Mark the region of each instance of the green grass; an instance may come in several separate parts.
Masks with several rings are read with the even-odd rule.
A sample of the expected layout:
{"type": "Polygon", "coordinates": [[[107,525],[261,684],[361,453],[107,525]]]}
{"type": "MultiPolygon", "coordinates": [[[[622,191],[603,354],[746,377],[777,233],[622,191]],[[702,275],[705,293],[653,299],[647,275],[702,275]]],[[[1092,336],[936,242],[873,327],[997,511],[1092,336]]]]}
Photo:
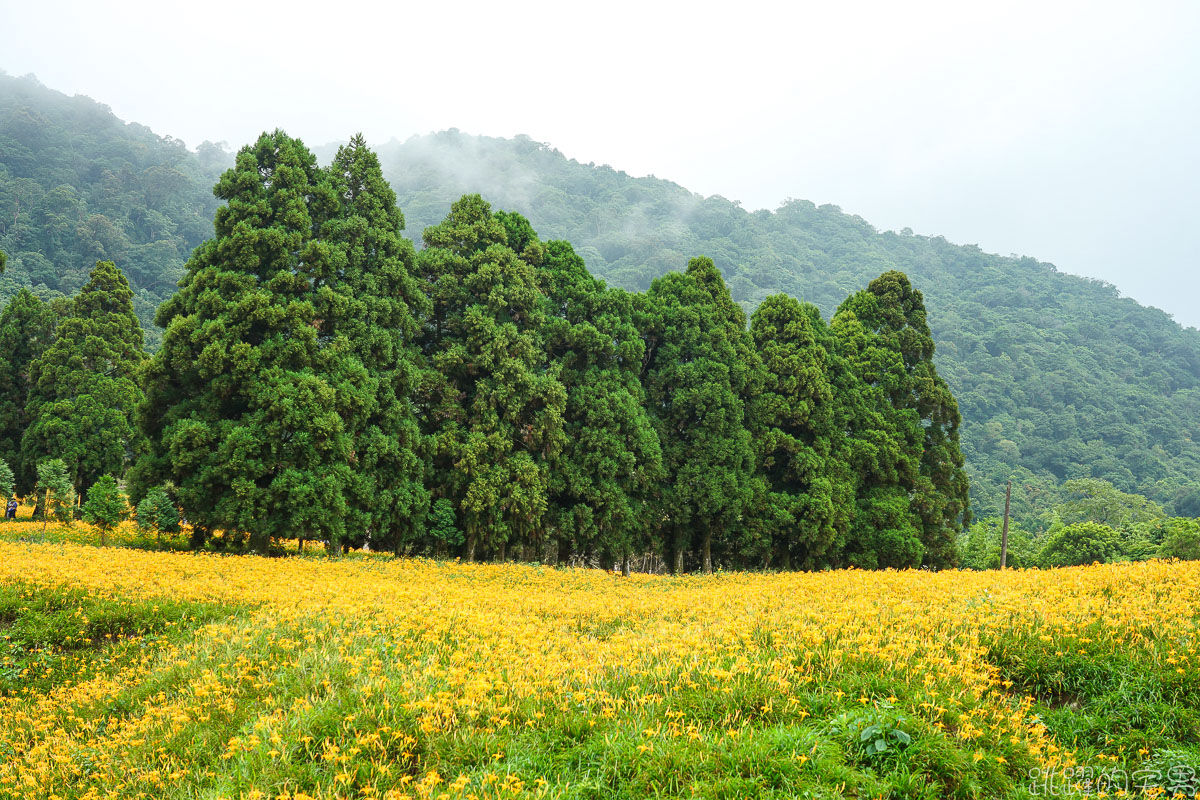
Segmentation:
{"type": "Polygon", "coordinates": [[[165,641],[187,635],[188,629],[229,614],[231,610],[214,605],[161,599],[137,601],[91,595],[77,589],[13,584],[0,586],[0,695],[45,693],[60,685],[85,680],[159,646],[165,641]]]}

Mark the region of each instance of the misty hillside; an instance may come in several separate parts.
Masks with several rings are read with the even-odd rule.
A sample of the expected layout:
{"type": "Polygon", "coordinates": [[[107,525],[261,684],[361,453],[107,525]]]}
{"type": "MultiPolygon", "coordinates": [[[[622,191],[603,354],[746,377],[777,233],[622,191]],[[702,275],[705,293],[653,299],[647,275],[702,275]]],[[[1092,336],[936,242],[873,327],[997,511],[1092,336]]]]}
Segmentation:
{"type": "MultiPolygon", "coordinates": [[[[1002,258],[937,238],[879,232],[858,217],[800,200],[753,214],[720,197],[703,198],[669,182],[578,163],[528,138],[488,139],[450,132],[381,146],[380,153],[415,240],[463,192],[480,192],[496,206],[526,213],[541,237],[570,239],[593,271],[615,285],[644,290],[653,278],[702,253],[715,258],[737,299],[749,308],[773,292],[788,292],[832,312],[836,304],[886,269],[902,269],[925,294],[938,347],[937,362],[964,411],[963,446],[972,480],[976,515],[996,513],[1007,476],[1014,476],[1014,509],[1027,515],[1053,503],[1060,479],[1093,475],[1174,505],[1177,513],[1200,516],[1200,332],[1178,326],[1164,313],[1122,298],[1108,284],[1063,274],[1031,258],[1002,258]]],[[[155,306],[171,292],[191,249],[211,233],[212,183],[230,157],[210,145],[196,153],[137,124],[125,124],[89,98],[69,98],[32,81],[0,75],[0,248],[10,256],[7,274],[0,276],[0,302],[25,285],[45,296],[74,293],[97,258],[112,258],[130,277],[149,346],[156,347],[160,334],[150,326],[155,306]]]]}
{"type": "Polygon", "coordinates": [[[152,324],[156,307],[173,292],[191,251],[212,232],[212,219],[218,204],[210,190],[228,157],[213,146],[202,147],[199,157],[178,141],[158,136],[144,126],[119,120],[108,108],[85,97],[69,97],[48,89],[30,78],[15,78],[0,73],[0,249],[10,256],[6,274],[0,277],[0,300],[5,301],[23,285],[45,298],[76,293],[97,260],[112,259],[124,270],[135,291],[135,309],[146,331],[147,344],[154,348],[161,337],[152,324]]]}

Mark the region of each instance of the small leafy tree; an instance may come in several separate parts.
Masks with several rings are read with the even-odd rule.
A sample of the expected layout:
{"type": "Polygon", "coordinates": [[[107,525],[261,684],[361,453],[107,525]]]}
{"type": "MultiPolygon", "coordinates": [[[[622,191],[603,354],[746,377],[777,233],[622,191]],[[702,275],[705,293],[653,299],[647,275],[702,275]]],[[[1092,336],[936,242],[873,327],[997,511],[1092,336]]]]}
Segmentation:
{"type": "Polygon", "coordinates": [[[1164,526],[1166,534],[1157,554],[1163,558],[1175,558],[1183,560],[1200,560],[1200,519],[1172,518],[1164,526]]]}
{"type": "Polygon", "coordinates": [[[128,514],[128,504],[127,499],[114,478],[110,475],[104,475],[97,480],[88,492],[87,499],[81,508],[83,520],[99,528],[101,535],[101,546],[105,546],[107,537],[128,514]]]}
{"type": "Polygon", "coordinates": [[[46,524],[51,517],[62,523],[70,523],[73,519],[76,494],[71,482],[65,463],[60,459],[50,459],[37,465],[38,480],[35,490],[41,504],[43,519],[43,532],[45,532],[46,524]]]}
{"type": "Polygon", "coordinates": [[[162,533],[177,533],[180,529],[180,520],[178,509],[167,490],[162,486],[151,488],[136,509],[136,522],[141,531],[154,534],[160,547],[162,533]]]}
{"type": "Polygon", "coordinates": [[[1094,562],[1106,563],[1115,559],[1120,553],[1118,534],[1110,527],[1094,522],[1081,522],[1052,530],[1047,541],[1040,554],[1040,559],[1046,567],[1076,566],[1090,564],[1094,562]]]}

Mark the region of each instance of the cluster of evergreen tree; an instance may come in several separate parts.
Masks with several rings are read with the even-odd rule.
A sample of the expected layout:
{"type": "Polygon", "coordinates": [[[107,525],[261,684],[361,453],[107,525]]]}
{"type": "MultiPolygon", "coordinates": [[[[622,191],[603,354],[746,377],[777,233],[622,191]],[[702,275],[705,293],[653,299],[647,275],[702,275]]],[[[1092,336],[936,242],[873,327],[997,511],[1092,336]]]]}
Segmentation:
{"type": "Polygon", "coordinates": [[[218,182],[215,235],[195,249],[177,294],[158,309],[163,346],[147,361],[128,285],[111,262],[100,262],[70,308],[54,311],[28,292],[17,294],[0,319],[0,355],[13,361],[2,438],[26,488],[45,459],[61,457],[77,491],[111,496],[110,475],[128,471],[132,498],[158,508],[167,485],[192,526],[196,545],[219,529],[260,549],[283,537],[432,554],[623,564],[653,554],[674,571],[722,566],[950,566],[967,512],[955,401],[932,365],[933,345],[920,295],[899,272],[888,272],[846,301],[828,326],[815,308],[780,294],[766,299],[749,324],[711,259],[699,258],[635,295],[595,279],[568,242],[541,242],[525,217],[492,209],[478,194],[461,198],[442,222],[425,229],[420,254],[401,233],[405,222],[375,154],[356,136],[324,169],[302,143],[277,130],[246,147],[218,182]]]}
{"type": "Polygon", "coordinates": [[[243,149],[217,183],[216,234],[195,249],[179,291],[157,311],[163,346],[148,358],[126,278],[110,261],[99,262],[74,300],[50,306],[23,289],[0,315],[0,354],[13,378],[0,397],[0,458],[17,465],[18,490],[29,492],[52,458],[95,519],[114,520],[116,477],[127,473],[132,496],[159,527],[171,526],[166,486],[190,523],[197,546],[219,530],[259,550],[288,537],[401,552],[624,565],[649,555],[676,571],[732,566],[951,566],[968,511],[955,401],[932,365],[933,346],[921,295],[900,272],[888,272],[845,301],[828,326],[816,308],[784,295],[771,296],[748,321],[711,259],[700,257],[636,294],[604,285],[565,241],[542,242],[524,216],[492,209],[478,194],[460,198],[442,223],[426,228],[420,254],[402,234],[404,220],[375,154],[356,136],[324,168],[300,141],[276,130],[243,149]]]}

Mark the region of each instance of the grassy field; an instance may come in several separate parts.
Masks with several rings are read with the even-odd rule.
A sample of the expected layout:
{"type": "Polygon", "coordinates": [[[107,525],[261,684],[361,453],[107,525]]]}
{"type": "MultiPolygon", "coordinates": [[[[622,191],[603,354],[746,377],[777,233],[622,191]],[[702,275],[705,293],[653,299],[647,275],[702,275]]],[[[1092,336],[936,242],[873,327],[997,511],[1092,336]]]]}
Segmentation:
{"type": "MultiPolygon", "coordinates": [[[[459,565],[373,555],[258,557],[94,546],[98,538],[83,526],[41,532],[32,522],[0,525],[0,798],[421,798],[874,797],[1193,796],[1189,770],[1200,766],[1200,563],[1155,562],[1046,571],[739,574],[667,578],[513,565],[459,565]]],[[[149,545],[127,527],[116,542],[149,545]]]]}

